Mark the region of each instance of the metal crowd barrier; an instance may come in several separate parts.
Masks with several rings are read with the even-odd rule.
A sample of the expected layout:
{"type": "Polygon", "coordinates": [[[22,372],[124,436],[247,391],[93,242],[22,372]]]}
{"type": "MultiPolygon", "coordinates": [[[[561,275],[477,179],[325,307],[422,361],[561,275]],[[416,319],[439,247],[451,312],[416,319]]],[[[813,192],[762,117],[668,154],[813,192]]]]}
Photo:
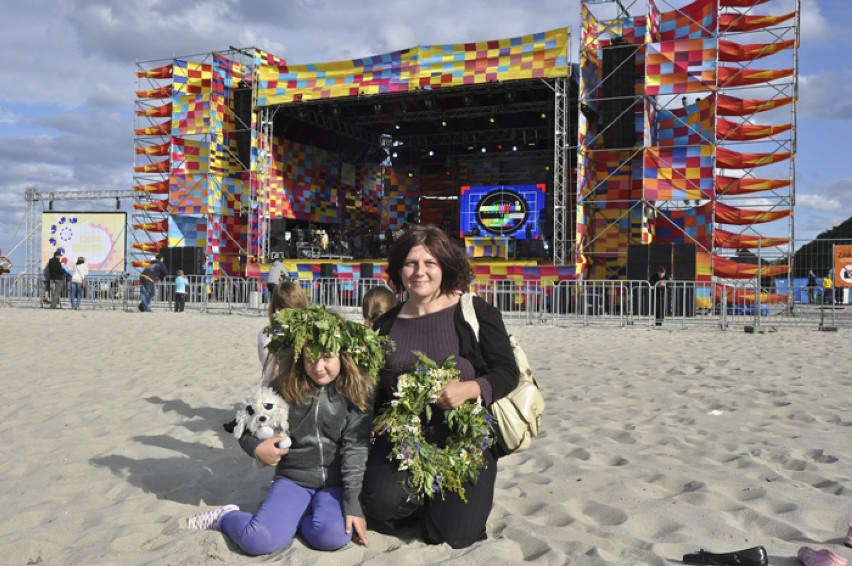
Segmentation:
{"type": "MultiPolygon", "coordinates": [[[[636,326],[654,328],[658,307],[665,315],[661,325],[668,328],[706,327],[724,330],[732,327],[790,325],[802,325],[823,329],[841,326],[852,326],[852,309],[831,301],[810,301],[806,287],[793,289],[786,295],[758,287],[752,283],[733,282],[728,284],[685,281],[668,281],[664,288],[654,288],[646,281],[594,281],[576,280],[554,282],[477,279],[472,282],[471,290],[500,309],[507,321],[560,324],[636,326]]],[[[269,300],[265,282],[259,279],[221,276],[210,279],[204,276],[190,275],[185,309],[208,313],[266,315],[269,300]]],[[[348,315],[359,316],[363,295],[371,288],[387,284],[381,279],[354,279],[320,278],[312,281],[299,281],[311,303],[326,305],[348,315]]],[[[112,275],[89,276],[80,308],[137,310],[140,299],[138,279],[128,280],[112,275]]],[[[0,302],[3,306],[36,308],[43,306],[44,281],[40,275],[5,275],[0,278],[0,302]]],[[[151,306],[155,309],[174,309],[174,276],[156,284],[156,296],[151,306]]],[[[60,303],[63,308],[69,307],[67,285],[60,303]]]]}

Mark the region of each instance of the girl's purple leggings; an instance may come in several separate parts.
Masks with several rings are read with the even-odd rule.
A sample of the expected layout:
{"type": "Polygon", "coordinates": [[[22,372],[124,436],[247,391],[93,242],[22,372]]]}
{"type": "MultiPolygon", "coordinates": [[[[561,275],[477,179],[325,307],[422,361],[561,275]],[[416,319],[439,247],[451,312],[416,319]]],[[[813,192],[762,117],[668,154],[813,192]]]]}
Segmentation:
{"type": "Polygon", "coordinates": [[[288,545],[298,532],[311,547],[320,550],[336,550],[346,545],[351,539],[351,533],[345,533],[345,520],[342,507],[342,488],[306,489],[287,479],[279,478],[272,483],[265,499],[255,515],[239,511],[227,513],[219,520],[222,531],[246,553],[250,555],[270,554],[288,545]]]}

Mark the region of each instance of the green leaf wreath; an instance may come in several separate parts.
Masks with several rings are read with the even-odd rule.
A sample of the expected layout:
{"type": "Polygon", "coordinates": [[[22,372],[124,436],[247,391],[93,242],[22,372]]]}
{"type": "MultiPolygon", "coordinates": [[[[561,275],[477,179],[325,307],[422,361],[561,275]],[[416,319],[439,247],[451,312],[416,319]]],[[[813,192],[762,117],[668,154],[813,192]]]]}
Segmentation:
{"type": "Polygon", "coordinates": [[[380,371],[384,366],[386,352],[392,348],[392,341],[366,326],[357,322],[345,320],[329,311],[323,306],[308,305],[308,307],[282,309],[275,313],[272,324],[265,328],[265,332],[271,339],[266,349],[273,354],[285,347],[292,348],[294,353],[294,361],[298,360],[304,348],[307,356],[313,362],[326,353],[338,355],[342,352],[349,354],[355,363],[363,369],[372,379],[377,380],[380,371]]]}
{"type": "Polygon", "coordinates": [[[399,470],[407,470],[410,474],[406,484],[410,491],[409,498],[444,496],[446,491],[455,493],[467,503],[463,482],[476,483],[480,469],[486,468],[484,451],[493,444],[494,432],[491,417],[478,399],[466,402],[455,409],[444,411],[444,419],[451,433],[443,449],[424,438],[423,425],[431,420],[432,408],[430,402],[447,383],[460,375],[451,356],[440,367],[421,352],[414,352],[417,359],[412,371],[399,376],[395,397],[374,420],[374,434],[387,436],[393,447],[387,459],[399,461],[399,470]]]}

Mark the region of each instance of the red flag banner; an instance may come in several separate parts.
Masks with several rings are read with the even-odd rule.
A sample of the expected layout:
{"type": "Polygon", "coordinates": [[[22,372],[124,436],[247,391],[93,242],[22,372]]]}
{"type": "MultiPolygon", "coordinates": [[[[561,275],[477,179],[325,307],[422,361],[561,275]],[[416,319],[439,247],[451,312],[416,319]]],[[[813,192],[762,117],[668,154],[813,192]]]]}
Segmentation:
{"type": "Polygon", "coordinates": [[[170,84],[161,87],[136,91],[136,98],[152,99],[169,98],[172,96],[172,85],[170,84]]]}
{"type": "Polygon", "coordinates": [[[759,153],[739,153],[723,147],[717,147],[716,158],[716,166],[721,168],[734,169],[742,169],[767,165],[785,160],[791,158],[791,152],[759,153]]]}
{"type": "Polygon", "coordinates": [[[747,141],[767,138],[792,129],[792,124],[768,125],[746,124],[742,124],[719,118],[717,119],[716,136],[719,141],[726,140],[747,141]]]}
{"type": "Polygon", "coordinates": [[[794,73],[794,69],[755,69],[732,67],[719,66],[717,69],[718,87],[744,86],[765,83],[790,76],[794,73]]]}
{"type": "Polygon", "coordinates": [[[790,40],[764,44],[741,44],[734,42],[720,39],[718,47],[719,59],[726,62],[734,62],[749,61],[769,56],[782,50],[792,48],[795,44],[795,40],[790,40]]]}
{"type": "Polygon", "coordinates": [[[733,12],[735,13],[722,13],[719,17],[719,32],[743,32],[754,31],[775,26],[786,21],[794,18],[796,14],[793,12],[777,16],[747,15],[733,12]]]}
{"type": "Polygon", "coordinates": [[[777,180],[746,177],[742,178],[737,178],[717,175],[715,185],[717,195],[724,195],[729,196],[746,194],[763,191],[779,189],[790,185],[790,180],[777,180]]]}
{"type": "Polygon", "coordinates": [[[721,94],[717,94],[717,114],[725,116],[742,116],[771,110],[789,104],[793,101],[793,97],[786,97],[770,100],[748,99],[743,99],[721,94]]]}
{"type": "Polygon", "coordinates": [[[789,242],[789,238],[773,237],[763,237],[753,234],[739,234],[720,229],[715,227],[713,234],[715,246],[718,248],[739,249],[748,248],[766,248],[785,245],[789,242]]]}
{"type": "Polygon", "coordinates": [[[159,67],[141,71],[137,71],[136,76],[140,78],[165,79],[173,77],[173,66],[170,62],[169,64],[159,67]]]}
{"type": "Polygon", "coordinates": [[[717,201],[715,205],[714,218],[715,222],[737,225],[744,225],[771,222],[786,217],[790,215],[790,209],[784,209],[766,211],[740,208],[727,205],[717,201]]]}

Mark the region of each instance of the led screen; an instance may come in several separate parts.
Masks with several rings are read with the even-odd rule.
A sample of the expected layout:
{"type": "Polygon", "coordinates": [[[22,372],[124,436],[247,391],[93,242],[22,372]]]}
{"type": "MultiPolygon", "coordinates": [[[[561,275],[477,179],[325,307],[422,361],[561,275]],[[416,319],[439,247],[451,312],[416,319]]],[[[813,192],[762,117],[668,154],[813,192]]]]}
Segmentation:
{"type": "Polygon", "coordinates": [[[43,212],[41,228],[41,266],[43,267],[58,248],[63,252],[64,258],[72,266],[80,256],[85,258],[90,271],[121,272],[125,271],[126,251],[126,213],[122,212],[101,213],[71,212],[43,212]]]}
{"type": "Polygon", "coordinates": [[[546,186],[542,184],[529,185],[503,185],[465,186],[461,187],[460,204],[460,237],[477,233],[484,235],[510,235],[518,239],[537,239],[541,237],[539,222],[545,205],[546,186]]]}

